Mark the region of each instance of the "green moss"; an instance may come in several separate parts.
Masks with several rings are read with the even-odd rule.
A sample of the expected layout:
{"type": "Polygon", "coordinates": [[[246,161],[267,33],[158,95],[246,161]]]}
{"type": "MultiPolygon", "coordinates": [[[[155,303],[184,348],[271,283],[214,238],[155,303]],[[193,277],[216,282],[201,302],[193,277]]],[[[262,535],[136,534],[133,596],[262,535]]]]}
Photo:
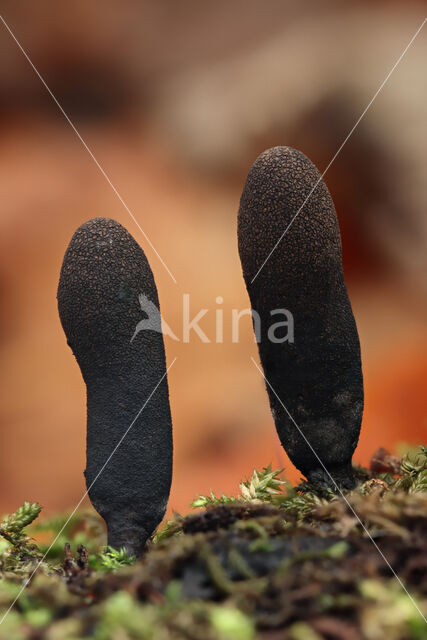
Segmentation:
{"type": "Polygon", "coordinates": [[[99,556],[92,556],[95,560],[90,564],[94,569],[98,569],[104,571],[115,571],[129,565],[133,565],[134,559],[128,555],[125,549],[116,550],[108,546],[105,551],[99,554],[99,556]]]}
{"type": "Polygon", "coordinates": [[[256,640],[260,629],[297,640],[325,638],[325,625],[332,625],[333,633],[375,640],[381,638],[421,640],[425,627],[418,609],[426,610],[427,578],[423,562],[427,549],[426,448],[408,453],[401,461],[399,475],[387,471],[376,475],[365,469],[358,469],[359,485],[344,498],[303,482],[293,488],[271,465],[253,473],[240,484],[236,496],[199,496],[194,504],[196,511],[185,517],[177,515],[154,535],[142,560],[133,563],[124,551],[106,547],[102,521],[90,510],[77,514],[67,523],[66,516],[36,520],[41,507],[26,502],[18,511],[4,519],[1,527],[6,535],[0,548],[0,618],[13,605],[0,626],[0,640],[35,638],[58,640],[86,638],[132,640],[256,640]],[[36,545],[30,536],[50,532],[53,538],[62,527],[63,532],[16,603],[22,584],[38,565],[50,544],[36,545]],[[413,602],[392,576],[365,531],[364,526],[374,535],[384,554],[396,562],[399,575],[413,602]],[[64,556],[64,543],[69,542],[64,556]]]}
{"type": "Polygon", "coordinates": [[[22,506],[18,508],[16,512],[10,515],[5,515],[0,525],[0,536],[14,547],[22,551],[26,551],[30,553],[34,550],[29,543],[29,538],[23,530],[37,518],[41,510],[41,506],[37,503],[24,502],[22,506]]]}

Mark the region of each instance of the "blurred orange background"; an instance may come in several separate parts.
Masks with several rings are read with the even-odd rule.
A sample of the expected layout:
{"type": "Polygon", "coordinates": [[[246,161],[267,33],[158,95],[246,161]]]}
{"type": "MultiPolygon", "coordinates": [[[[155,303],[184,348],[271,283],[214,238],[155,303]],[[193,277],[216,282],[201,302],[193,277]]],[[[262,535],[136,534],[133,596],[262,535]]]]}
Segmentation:
{"type": "MultiPolygon", "coordinates": [[[[425,17],[423,2],[314,2],[218,0],[214,3],[164,0],[55,3],[3,0],[1,14],[177,280],[175,284],[59,110],[4,25],[0,24],[0,310],[1,386],[0,512],[14,510],[25,500],[37,500],[49,511],[72,508],[84,492],[85,438],[85,387],[58,320],[56,290],[63,254],[76,227],[93,216],[109,216],[123,223],[145,250],[156,278],[163,317],[178,335],[182,335],[182,294],[190,293],[192,314],[205,307],[210,310],[200,325],[213,340],[216,308],[224,309],[224,343],[203,344],[194,334],[189,344],[165,339],[168,364],[178,357],[169,377],[175,443],[173,483],[169,511],[185,511],[196,493],[235,493],[239,481],[263,465],[285,466],[289,479],[300,478],[279,445],[261,376],[249,358],[258,358],[249,317],[242,318],[239,344],[231,341],[231,309],[249,307],[237,251],[236,214],[246,173],[256,156],[268,146],[289,145],[303,150],[322,172],[425,17]]],[[[379,445],[394,451],[399,443],[417,444],[426,440],[427,314],[426,296],[427,190],[427,86],[425,82],[427,28],[420,33],[325,177],[336,205],[342,231],[346,279],[361,338],[366,400],[362,432],[354,461],[366,464],[379,445]]]]}

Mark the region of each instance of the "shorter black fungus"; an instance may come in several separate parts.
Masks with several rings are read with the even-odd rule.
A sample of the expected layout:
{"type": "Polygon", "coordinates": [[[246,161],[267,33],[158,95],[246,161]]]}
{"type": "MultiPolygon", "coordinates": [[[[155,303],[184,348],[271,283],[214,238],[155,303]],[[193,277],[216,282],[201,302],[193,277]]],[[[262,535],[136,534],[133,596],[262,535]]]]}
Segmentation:
{"type": "Polygon", "coordinates": [[[153,276],[145,254],[129,233],[116,221],[104,218],[94,218],[77,229],[67,249],[62,266],[58,290],[58,309],[63,329],[81,370],[87,389],[87,462],[85,474],[89,496],[94,506],[106,522],[108,530],[108,544],[117,549],[124,547],[131,556],[140,557],[147,540],[164,516],[170,491],[172,467],[172,429],[163,338],[161,332],[149,330],[134,332],[143,317],[138,297],[142,294],[159,309],[158,296],[153,276]]]}

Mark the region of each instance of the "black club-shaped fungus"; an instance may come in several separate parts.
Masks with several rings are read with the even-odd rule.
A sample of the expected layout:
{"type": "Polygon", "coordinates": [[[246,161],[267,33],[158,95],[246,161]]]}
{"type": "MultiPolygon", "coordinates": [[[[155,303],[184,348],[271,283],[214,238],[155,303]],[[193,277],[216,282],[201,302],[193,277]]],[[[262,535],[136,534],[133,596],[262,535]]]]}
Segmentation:
{"type": "Polygon", "coordinates": [[[170,491],[172,466],[172,430],[163,338],[160,332],[150,330],[140,331],[134,336],[137,325],[144,317],[139,302],[139,295],[143,294],[159,309],[158,296],[152,272],[143,251],[129,233],[116,221],[104,218],[94,218],[77,229],[67,249],[62,266],[58,291],[58,305],[61,322],[69,344],[77,360],[87,387],[87,463],[85,476],[91,502],[107,523],[109,544],[117,549],[124,547],[134,557],[141,555],[146,541],[164,516],[170,491]],[[127,430],[126,435],[118,448],[112,453],[127,430]]]}
{"type": "Polygon", "coordinates": [[[244,277],[253,309],[261,318],[259,353],[266,378],[270,404],[280,439],[291,460],[309,480],[328,484],[333,490],[337,485],[350,489],[354,484],[351,461],[359,437],[363,408],[363,382],[358,334],[343,276],[340,232],[332,200],[322,179],[261,270],[261,266],[320,178],[318,170],[302,152],[286,147],[276,147],[261,154],[250,169],[241,198],[238,220],[238,242],[244,277]],[[270,311],[285,308],[293,314],[294,339],[275,344],[269,339],[268,330],[275,321],[270,311]],[[311,446],[306,441],[281,404],[285,406],[311,446]]]}

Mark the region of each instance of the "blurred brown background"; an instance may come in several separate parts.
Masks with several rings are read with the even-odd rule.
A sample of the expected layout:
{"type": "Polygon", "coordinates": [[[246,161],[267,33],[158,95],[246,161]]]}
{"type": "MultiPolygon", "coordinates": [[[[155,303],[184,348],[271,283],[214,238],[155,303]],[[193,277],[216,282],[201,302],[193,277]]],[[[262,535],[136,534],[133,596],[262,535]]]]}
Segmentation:
{"type": "MultiPolygon", "coordinates": [[[[284,144],[299,148],[323,170],[424,18],[425,8],[422,2],[286,1],[217,0],[211,3],[188,0],[61,2],[3,0],[1,13],[176,278],[175,285],[52,100],[4,26],[0,24],[0,304],[1,392],[0,511],[13,510],[26,499],[40,501],[48,511],[72,507],[84,492],[85,402],[83,381],[63,335],[56,308],[56,288],[63,253],[76,227],[92,216],[111,216],[127,227],[147,253],[156,278],[164,318],[179,336],[182,326],[182,293],[191,293],[191,310],[211,309],[200,325],[213,337],[217,295],[224,298],[224,344],[203,344],[194,335],[189,345],[166,338],[167,362],[178,356],[169,378],[175,438],[174,477],[169,510],[185,510],[195,493],[236,491],[238,481],[265,464],[284,465],[291,480],[299,477],[279,447],[262,380],[249,358],[257,355],[249,319],[241,320],[241,342],[231,343],[230,313],[249,306],[237,253],[236,212],[246,172],[257,155],[267,147],[284,144]]],[[[425,406],[427,337],[426,323],[427,85],[426,81],[427,31],[425,27],[326,176],[339,216],[343,239],[346,278],[360,333],[365,377],[366,409],[356,460],[365,464],[379,445],[395,450],[399,442],[416,444],[426,439],[427,415],[425,406]]]]}

